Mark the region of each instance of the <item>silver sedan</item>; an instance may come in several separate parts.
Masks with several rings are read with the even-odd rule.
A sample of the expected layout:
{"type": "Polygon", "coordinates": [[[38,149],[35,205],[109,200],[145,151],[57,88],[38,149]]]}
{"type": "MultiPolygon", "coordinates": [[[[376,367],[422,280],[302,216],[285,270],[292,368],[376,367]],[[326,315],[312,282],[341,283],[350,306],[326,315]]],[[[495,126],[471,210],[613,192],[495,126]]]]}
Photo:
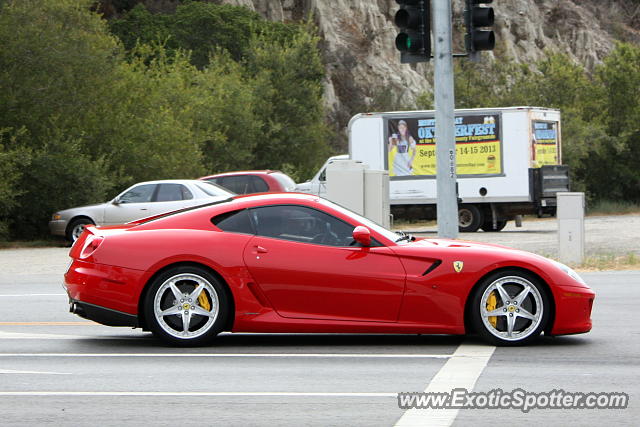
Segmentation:
{"type": "Polygon", "coordinates": [[[233,196],[234,194],[214,184],[205,181],[195,180],[164,180],[138,183],[127,189],[112,200],[106,203],[68,209],[56,212],[49,223],[49,229],[53,235],[65,236],[69,241],[74,242],[82,233],[86,225],[115,225],[180,209],[225,199],[233,196]]]}

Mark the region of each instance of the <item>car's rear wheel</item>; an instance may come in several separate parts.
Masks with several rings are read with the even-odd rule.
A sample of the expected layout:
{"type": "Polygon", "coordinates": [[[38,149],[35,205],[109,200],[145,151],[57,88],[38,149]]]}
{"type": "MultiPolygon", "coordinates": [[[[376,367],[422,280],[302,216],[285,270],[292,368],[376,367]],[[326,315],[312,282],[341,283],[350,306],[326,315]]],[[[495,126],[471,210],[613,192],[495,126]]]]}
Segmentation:
{"type": "Polygon", "coordinates": [[[205,269],[193,266],[180,266],[164,272],[154,279],[145,297],[144,306],[145,319],[150,329],[155,336],[170,344],[182,346],[195,346],[207,344],[222,330],[226,322],[229,311],[228,297],[223,284],[213,275],[205,269]]]}
{"type": "Polygon", "coordinates": [[[505,270],[489,276],[476,289],[472,301],[472,320],[478,334],[490,343],[503,346],[524,344],[534,339],[542,332],[548,321],[551,308],[548,295],[545,289],[536,277],[526,272],[517,270],[505,270]]]}
{"type": "Polygon", "coordinates": [[[74,220],[73,220],[67,228],[66,233],[66,237],[69,242],[74,243],[80,236],[83,232],[85,227],[88,225],[95,225],[90,219],[86,218],[79,218],[74,220]]]}

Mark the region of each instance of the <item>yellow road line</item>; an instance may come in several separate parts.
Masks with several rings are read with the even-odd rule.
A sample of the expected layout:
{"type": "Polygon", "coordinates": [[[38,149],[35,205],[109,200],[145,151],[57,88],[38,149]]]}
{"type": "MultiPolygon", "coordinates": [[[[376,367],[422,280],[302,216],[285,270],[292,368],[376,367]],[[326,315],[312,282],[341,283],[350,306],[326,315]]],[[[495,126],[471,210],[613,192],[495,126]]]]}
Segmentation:
{"type": "Polygon", "coordinates": [[[38,322],[0,322],[0,326],[38,326],[42,325],[53,326],[65,326],[98,325],[98,323],[90,321],[57,321],[59,322],[51,321],[40,321],[38,322]]]}

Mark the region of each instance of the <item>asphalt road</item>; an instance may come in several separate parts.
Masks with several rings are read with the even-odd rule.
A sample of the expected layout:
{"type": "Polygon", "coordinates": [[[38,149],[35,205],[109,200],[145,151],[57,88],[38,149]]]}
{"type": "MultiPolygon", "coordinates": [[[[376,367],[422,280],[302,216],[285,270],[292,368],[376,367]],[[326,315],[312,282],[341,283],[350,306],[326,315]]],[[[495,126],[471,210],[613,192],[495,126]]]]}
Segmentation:
{"type": "Polygon", "coordinates": [[[67,261],[65,248],[0,251],[0,425],[153,425],[395,425],[400,419],[430,426],[439,421],[446,425],[493,425],[506,422],[510,425],[603,425],[636,425],[640,414],[639,333],[640,316],[636,307],[640,294],[640,271],[591,273],[582,274],[598,294],[593,312],[594,331],[584,335],[542,339],[527,348],[492,348],[473,339],[447,336],[225,334],[212,347],[193,349],[169,348],[139,330],[112,328],[88,322],[67,312],[66,298],[60,284],[67,261]],[[398,407],[397,392],[447,390],[460,385],[478,391],[523,389],[537,392],[558,389],[586,392],[626,392],[631,396],[627,410],[560,409],[535,409],[527,413],[514,409],[414,410],[408,415],[398,407]]]}

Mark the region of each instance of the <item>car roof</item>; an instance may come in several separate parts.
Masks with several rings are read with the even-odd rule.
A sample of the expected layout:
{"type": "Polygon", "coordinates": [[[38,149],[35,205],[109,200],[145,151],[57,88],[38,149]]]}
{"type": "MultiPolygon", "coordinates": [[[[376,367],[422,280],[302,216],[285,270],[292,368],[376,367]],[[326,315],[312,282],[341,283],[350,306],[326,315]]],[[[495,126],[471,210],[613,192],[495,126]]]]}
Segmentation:
{"type": "Polygon", "coordinates": [[[200,182],[200,180],[194,179],[170,179],[166,180],[159,180],[147,181],[139,182],[132,185],[147,184],[157,184],[170,183],[183,184],[192,183],[196,183],[200,182]]]}
{"type": "Polygon", "coordinates": [[[237,171],[227,172],[216,174],[205,176],[200,178],[200,180],[213,178],[226,176],[249,175],[266,175],[276,173],[284,173],[278,170],[250,170],[246,171],[237,171]]]}
{"type": "Polygon", "coordinates": [[[248,202],[259,201],[292,201],[290,202],[299,201],[315,201],[319,199],[319,196],[307,193],[287,192],[269,192],[265,193],[258,193],[234,196],[233,201],[244,201],[248,202]]]}

